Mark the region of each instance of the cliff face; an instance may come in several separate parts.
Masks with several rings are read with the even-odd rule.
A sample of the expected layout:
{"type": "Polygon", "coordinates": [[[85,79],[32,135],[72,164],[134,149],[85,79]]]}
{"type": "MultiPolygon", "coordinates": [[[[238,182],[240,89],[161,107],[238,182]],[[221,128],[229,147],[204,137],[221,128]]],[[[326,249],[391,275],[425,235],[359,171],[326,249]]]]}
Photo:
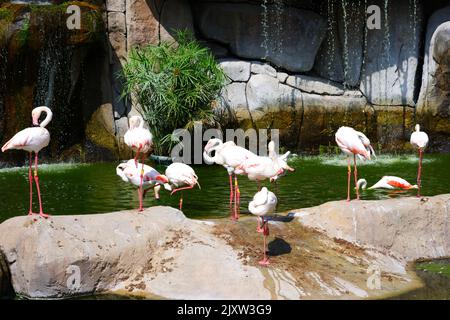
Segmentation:
{"type": "MultiPolygon", "coordinates": [[[[380,29],[367,29],[367,1],[317,1],[261,0],[257,1],[119,0],[78,2],[82,10],[82,30],[68,32],[65,25],[67,1],[51,1],[51,5],[12,4],[6,1],[0,2],[0,112],[5,115],[0,121],[0,143],[4,143],[17,131],[28,126],[31,108],[45,103],[56,112],[50,129],[53,134],[51,146],[43,152],[50,159],[104,160],[129,157],[129,151],[123,145],[123,135],[127,129],[127,118],[137,111],[120,98],[121,84],[116,77],[130,49],[136,46],[173,39],[174,29],[190,29],[217,57],[229,77],[229,81],[218,100],[216,112],[222,127],[269,128],[280,129],[281,143],[294,150],[317,151],[319,146],[334,143],[333,133],[341,125],[353,126],[366,133],[371,140],[387,150],[404,150],[414,125],[417,121],[431,136],[431,148],[442,151],[450,151],[448,22],[450,18],[449,6],[444,1],[436,0],[425,3],[419,0],[373,1],[380,11],[380,29]]],[[[8,155],[1,154],[1,163],[25,160],[23,153],[13,152],[8,155]]]]}

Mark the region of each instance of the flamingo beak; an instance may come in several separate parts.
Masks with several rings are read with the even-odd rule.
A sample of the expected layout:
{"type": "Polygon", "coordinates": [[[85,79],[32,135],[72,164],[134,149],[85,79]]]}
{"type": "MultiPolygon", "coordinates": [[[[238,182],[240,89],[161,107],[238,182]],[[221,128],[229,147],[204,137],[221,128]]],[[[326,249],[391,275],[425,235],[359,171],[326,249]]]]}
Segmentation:
{"type": "Polygon", "coordinates": [[[35,126],[39,126],[39,119],[37,115],[33,115],[32,120],[33,125],[35,126]]]}
{"type": "Polygon", "coordinates": [[[164,184],[169,183],[169,181],[167,177],[163,175],[158,175],[157,177],[156,175],[156,180],[162,182],[164,184]]]}
{"type": "Polygon", "coordinates": [[[293,172],[295,171],[295,169],[287,165],[286,168],[288,171],[293,172]]]}

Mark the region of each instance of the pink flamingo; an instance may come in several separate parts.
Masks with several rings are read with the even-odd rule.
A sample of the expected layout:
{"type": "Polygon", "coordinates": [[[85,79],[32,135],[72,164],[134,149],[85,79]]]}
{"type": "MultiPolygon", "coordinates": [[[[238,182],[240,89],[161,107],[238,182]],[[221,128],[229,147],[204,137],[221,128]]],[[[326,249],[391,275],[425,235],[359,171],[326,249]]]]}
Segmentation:
{"type": "Polygon", "coordinates": [[[143,199],[148,191],[152,188],[154,189],[155,199],[159,199],[159,194],[160,186],[168,183],[169,181],[166,176],[162,175],[157,171],[153,168],[149,166],[144,164],[143,167],[144,172],[142,185],[148,187],[147,189],[142,192],[140,188],[141,184],[141,180],[140,176],[142,169],[137,168],[135,163],[135,159],[131,159],[125,163],[119,164],[116,168],[116,174],[121,177],[123,181],[130,183],[138,187],[139,201],[139,212],[143,211],[143,199]]]}
{"type": "Polygon", "coordinates": [[[419,157],[419,162],[417,178],[418,191],[417,196],[420,197],[421,185],[421,178],[422,166],[423,152],[427,145],[428,145],[429,139],[428,135],[424,132],[420,130],[420,125],[416,123],[415,130],[411,135],[410,139],[410,143],[416,148],[418,149],[419,157]]]}
{"type": "Polygon", "coordinates": [[[251,213],[258,216],[258,228],[263,232],[264,238],[264,242],[263,249],[264,255],[263,260],[259,261],[259,264],[264,265],[269,265],[269,260],[266,254],[267,250],[266,242],[266,238],[269,234],[268,222],[265,217],[274,212],[277,205],[277,198],[274,193],[269,191],[265,186],[260,191],[255,194],[252,201],[249,204],[248,208],[251,213]],[[262,229],[259,225],[261,219],[262,229]]]}
{"type": "MultiPolygon", "coordinates": [[[[165,174],[168,179],[170,186],[165,185],[166,190],[171,190],[171,195],[179,191],[187,189],[192,189],[196,185],[201,188],[198,181],[198,177],[193,169],[189,166],[183,163],[173,163],[167,167],[165,171],[165,174]],[[172,188],[174,185],[175,189],[172,188]]],[[[183,199],[183,192],[180,197],[179,208],[182,211],[183,199]]]]}
{"type": "Polygon", "coordinates": [[[347,201],[350,201],[350,181],[351,173],[350,156],[354,155],[353,156],[354,162],[354,180],[355,182],[357,199],[360,198],[358,185],[357,184],[357,169],[356,156],[363,160],[370,160],[372,153],[375,157],[375,153],[370,143],[370,141],[364,134],[349,127],[343,126],[338,129],[335,135],[335,139],[337,144],[342,151],[348,156],[348,176],[347,201]]]}
{"type": "MultiPolygon", "coordinates": [[[[413,185],[404,179],[396,176],[383,176],[377,183],[367,189],[402,189],[406,190],[413,189],[418,189],[418,185],[413,185]]],[[[360,189],[365,190],[367,186],[367,181],[364,179],[359,179],[357,183],[357,188],[360,189]]]]}
{"type": "Polygon", "coordinates": [[[50,141],[50,136],[49,132],[45,127],[49,124],[52,119],[53,113],[48,107],[43,106],[32,109],[32,122],[35,127],[32,127],[22,130],[16,134],[6,143],[2,147],[2,152],[12,149],[24,150],[29,152],[29,184],[30,194],[29,215],[35,214],[32,210],[32,152],[35,152],[34,169],[34,180],[37,190],[40,210],[39,215],[44,218],[49,218],[48,214],[43,213],[42,203],[40,189],[38,173],[38,155],[39,151],[48,145],[50,141]],[[43,111],[47,114],[45,118],[40,124],[39,119],[43,111]]]}
{"type": "MultiPolygon", "coordinates": [[[[124,141],[136,154],[134,160],[137,169],[138,166],[138,159],[140,152],[142,155],[142,166],[140,174],[141,183],[140,181],[139,191],[140,195],[143,195],[143,186],[144,166],[144,162],[147,154],[151,151],[152,145],[152,135],[148,129],[144,128],[144,120],[140,115],[130,117],[129,122],[129,130],[125,133],[124,137],[124,141]]],[[[142,205],[139,210],[142,211],[142,205]]]]}
{"type": "Polygon", "coordinates": [[[215,163],[224,166],[227,170],[229,176],[230,192],[230,198],[231,220],[238,220],[239,216],[240,192],[237,176],[235,170],[246,160],[257,156],[250,151],[242,147],[238,146],[232,141],[223,142],[223,141],[217,138],[213,138],[208,141],[204,149],[203,156],[204,159],[207,164],[211,164],[215,163]],[[233,182],[232,177],[234,174],[234,193],[233,190],[233,182]],[[234,210],[232,210],[233,198],[234,200],[234,210]],[[214,156],[211,155],[214,151],[214,156]]]}

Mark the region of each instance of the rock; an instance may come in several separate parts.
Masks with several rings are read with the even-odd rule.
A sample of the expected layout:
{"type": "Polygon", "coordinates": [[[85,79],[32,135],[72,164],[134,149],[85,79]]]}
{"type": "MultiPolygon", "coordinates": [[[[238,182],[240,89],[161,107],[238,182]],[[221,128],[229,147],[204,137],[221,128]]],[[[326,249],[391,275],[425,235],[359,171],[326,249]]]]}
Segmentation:
{"type": "MultiPolygon", "coordinates": [[[[367,31],[367,47],[365,51],[365,63],[362,70],[360,89],[372,104],[383,105],[402,105],[415,106],[414,98],[416,73],[418,64],[419,50],[418,40],[421,33],[421,21],[424,17],[420,6],[417,6],[415,25],[410,19],[412,14],[405,14],[405,12],[411,12],[410,1],[404,1],[389,2],[388,13],[388,19],[384,19],[384,24],[381,31],[376,29],[367,31]]],[[[380,0],[373,2],[383,8],[383,2],[380,0]]]]}
{"type": "Polygon", "coordinates": [[[120,12],[109,12],[108,15],[108,32],[118,32],[122,34],[126,34],[126,21],[125,14],[120,12]]]}
{"type": "Polygon", "coordinates": [[[236,81],[245,82],[249,80],[250,76],[250,64],[249,62],[233,59],[226,59],[224,60],[219,60],[218,65],[223,69],[225,73],[232,81],[236,81]]]}
{"type": "Polygon", "coordinates": [[[106,0],[106,7],[107,11],[120,12],[125,12],[126,4],[126,0],[106,0]]]}
{"type": "Polygon", "coordinates": [[[304,92],[325,95],[343,95],[344,91],[343,87],[337,83],[333,84],[329,81],[322,78],[302,75],[298,75],[294,76],[289,76],[286,81],[286,84],[295,88],[299,89],[304,92]]]}
{"type": "Polygon", "coordinates": [[[259,62],[252,62],[251,67],[251,72],[254,74],[263,74],[268,75],[272,77],[277,77],[277,71],[271,66],[265,63],[259,62]]]}
{"type": "Polygon", "coordinates": [[[127,55],[127,37],[122,33],[118,32],[108,33],[109,42],[114,53],[114,54],[117,58],[117,59],[123,63],[126,61],[127,55]]]}
{"type": "Polygon", "coordinates": [[[104,214],[69,216],[55,216],[45,219],[23,216],[12,218],[0,224],[0,248],[10,271],[13,286],[16,293],[28,298],[61,298],[85,294],[112,293],[145,297],[156,297],[172,299],[317,299],[333,298],[348,299],[381,297],[416,287],[418,284],[405,268],[405,261],[396,257],[333,239],[294,223],[270,222],[269,251],[275,267],[267,268],[259,266],[261,235],[254,232],[255,217],[242,217],[238,224],[225,220],[203,221],[187,219],[179,210],[159,206],[146,209],[140,213],[135,210],[104,214]],[[370,290],[366,289],[367,269],[372,265],[379,266],[384,275],[392,277],[392,281],[384,281],[381,290],[370,290]],[[281,252],[287,245],[291,250],[281,252]]]}
{"type": "Polygon", "coordinates": [[[362,1],[350,1],[352,2],[340,3],[329,2],[328,13],[329,17],[327,21],[328,27],[326,36],[319,51],[315,62],[314,69],[321,77],[343,83],[351,87],[359,86],[360,75],[364,52],[364,32],[366,21],[366,7],[362,1]],[[345,16],[344,13],[344,5],[345,7],[345,16]]]}
{"type": "Polygon", "coordinates": [[[115,125],[115,133],[116,141],[118,149],[119,157],[121,159],[129,159],[131,158],[133,153],[131,149],[125,144],[124,140],[124,136],[128,129],[128,119],[126,116],[118,119],[114,121],[115,125]]]}
{"type": "MultiPolygon", "coordinates": [[[[229,46],[231,52],[239,57],[253,59],[260,59],[264,58],[280,68],[295,72],[306,72],[312,69],[317,52],[325,34],[325,19],[314,12],[287,6],[283,12],[287,12],[278,23],[277,27],[264,27],[262,6],[254,4],[240,3],[192,2],[199,30],[205,38],[214,40],[229,46]],[[308,42],[308,46],[303,45],[308,42]],[[266,32],[267,37],[263,36],[266,32]]],[[[272,5],[268,5],[268,9],[271,13],[276,9],[272,5]]]]}
{"type": "Polygon", "coordinates": [[[224,100],[226,106],[228,110],[233,110],[233,115],[238,121],[248,119],[249,117],[249,113],[247,105],[246,94],[246,83],[232,83],[225,86],[221,95],[224,100]]]}
{"type": "Polygon", "coordinates": [[[12,288],[10,275],[7,261],[2,252],[0,252],[0,297],[5,297],[11,295],[13,292],[12,288]]]}
{"type": "Polygon", "coordinates": [[[158,44],[160,40],[159,35],[159,23],[157,18],[154,14],[145,0],[126,0],[126,14],[127,36],[127,51],[130,51],[132,47],[140,46],[151,43],[152,44],[158,44]]]}
{"type": "Polygon", "coordinates": [[[176,30],[186,30],[190,32],[195,35],[193,19],[191,12],[192,11],[188,0],[166,0],[162,5],[161,17],[160,21],[161,25],[161,35],[162,39],[167,40],[173,40],[176,30]]]}
{"type": "Polygon", "coordinates": [[[449,57],[450,49],[449,41],[450,35],[450,6],[437,11],[430,17],[427,28],[427,33],[425,43],[425,54],[422,78],[422,85],[420,92],[417,108],[417,115],[425,130],[432,134],[430,143],[440,145],[447,145],[447,149],[450,149],[450,84],[450,61],[449,57]]]}
{"type": "MultiPolygon", "coordinates": [[[[86,137],[94,144],[105,149],[109,150],[111,154],[116,154],[117,150],[113,112],[111,104],[107,103],[102,105],[92,114],[91,118],[87,124],[85,132],[86,132],[86,137]]],[[[111,155],[104,155],[108,158],[111,159],[111,155]]]]}
{"type": "Polygon", "coordinates": [[[267,114],[284,110],[288,110],[294,108],[297,101],[299,101],[299,96],[300,92],[286,85],[278,83],[278,79],[264,74],[257,74],[251,76],[250,80],[248,81],[246,90],[249,110],[250,110],[253,120],[256,121],[267,114]]]}
{"type": "Polygon", "coordinates": [[[423,258],[428,259],[442,258],[450,256],[448,214],[447,206],[450,200],[450,194],[431,197],[421,198],[414,197],[408,198],[399,198],[375,201],[353,201],[349,203],[343,201],[331,202],[313,208],[297,210],[296,215],[301,223],[306,226],[315,228],[326,233],[329,237],[333,237],[366,247],[374,248],[385,254],[393,254],[401,257],[407,261],[412,261],[423,258]]]}
{"type": "Polygon", "coordinates": [[[280,83],[285,83],[287,78],[288,78],[288,74],[283,72],[278,72],[277,75],[277,79],[278,79],[280,83]]]}

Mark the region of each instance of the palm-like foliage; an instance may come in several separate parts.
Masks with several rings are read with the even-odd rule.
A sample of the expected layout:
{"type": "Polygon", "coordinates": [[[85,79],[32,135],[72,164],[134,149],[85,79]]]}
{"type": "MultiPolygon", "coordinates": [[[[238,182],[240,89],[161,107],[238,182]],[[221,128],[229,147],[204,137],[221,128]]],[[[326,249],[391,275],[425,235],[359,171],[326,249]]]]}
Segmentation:
{"type": "Polygon", "coordinates": [[[142,48],[133,49],[129,54],[128,61],[123,68],[124,84],[123,96],[134,96],[141,107],[154,137],[155,150],[160,154],[165,154],[169,152],[173,141],[172,134],[175,129],[182,128],[191,129],[195,122],[213,122],[212,102],[217,97],[225,82],[225,75],[223,71],[217,64],[209,49],[201,46],[189,32],[179,31],[176,36],[176,42],[163,41],[160,45],[148,45],[142,48]]]}

